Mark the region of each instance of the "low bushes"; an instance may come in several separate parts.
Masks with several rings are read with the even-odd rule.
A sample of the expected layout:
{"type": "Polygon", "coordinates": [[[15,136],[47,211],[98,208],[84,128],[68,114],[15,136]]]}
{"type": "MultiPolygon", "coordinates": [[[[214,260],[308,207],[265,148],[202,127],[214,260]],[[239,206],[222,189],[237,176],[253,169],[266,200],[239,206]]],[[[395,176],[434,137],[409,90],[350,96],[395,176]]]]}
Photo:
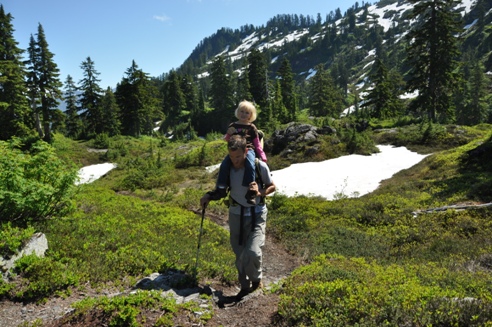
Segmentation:
{"type": "MultiPolygon", "coordinates": [[[[77,200],[80,209],[69,219],[53,222],[48,233],[51,249],[59,257],[72,259],[81,264],[77,268],[77,273],[84,279],[96,284],[110,282],[117,284],[125,283],[123,276],[140,276],[172,268],[181,270],[191,274],[194,267],[200,220],[196,215],[188,211],[174,207],[140,199],[140,198],[116,194],[112,191],[100,188],[95,185],[86,185],[77,200]]],[[[206,220],[204,228],[204,233],[199,274],[203,276],[216,276],[226,281],[234,278],[232,267],[234,259],[229,249],[228,232],[206,220]]]]}
{"type": "MultiPolygon", "coordinates": [[[[140,291],[134,294],[112,297],[113,298],[102,297],[95,299],[91,298],[80,301],[74,304],[75,311],[63,319],[68,323],[72,321],[76,322],[80,317],[89,314],[97,325],[116,326],[142,326],[151,322],[153,326],[175,326],[180,324],[175,322],[176,316],[183,316],[188,317],[187,323],[197,325],[201,325],[211,318],[211,308],[208,308],[209,313],[194,315],[195,312],[203,313],[204,307],[199,307],[196,302],[192,301],[182,304],[176,304],[175,300],[171,297],[163,297],[159,291],[140,291]],[[153,313],[159,312],[158,316],[153,313]]],[[[181,318],[179,321],[183,322],[181,318]]]]}
{"type": "Polygon", "coordinates": [[[311,265],[298,269],[285,282],[279,305],[279,314],[286,325],[323,326],[482,326],[490,326],[492,315],[492,300],[489,295],[492,290],[486,274],[465,272],[452,272],[434,265],[392,265],[384,266],[358,258],[347,258],[337,255],[321,255],[311,265]]]}

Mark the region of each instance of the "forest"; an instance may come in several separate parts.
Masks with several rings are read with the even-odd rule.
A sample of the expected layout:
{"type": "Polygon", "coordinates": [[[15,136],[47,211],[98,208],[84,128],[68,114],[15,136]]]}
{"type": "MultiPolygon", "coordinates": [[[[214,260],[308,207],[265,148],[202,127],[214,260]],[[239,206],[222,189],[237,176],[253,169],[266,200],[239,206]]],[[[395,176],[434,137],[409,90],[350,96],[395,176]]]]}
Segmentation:
{"type": "MultiPolygon", "coordinates": [[[[0,140],[7,140],[13,136],[37,136],[49,143],[53,132],[59,132],[73,139],[91,139],[98,135],[151,135],[155,130],[182,139],[203,136],[211,132],[222,132],[231,120],[237,103],[243,99],[252,101],[257,105],[259,113],[256,124],[270,134],[280,125],[297,120],[303,113],[317,118],[319,123],[328,125],[348,108],[353,107],[351,116],[354,120],[391,119],[472,125],[490,121],[490,72],[492,68],[490,1],[480,0],[466,15],[456,9],[460,1],[407,1],[408,8],[393,17],[394,27],[387,30],[377,24],[368,4],[359,7],[358,2],[342,16],[339,10],[328,14],[323,22],[321,15],[316,18],[293,15],[279,15],[260,27],[247,26],[235,31],[223,29],[201,42],[179,69],[153,77],[142,71],[134,60],[115,88],[100,89],[96,64],[89,56],[81,64],[84,78],[77,84],[69,74],[63,82],[41,23],[26,50],[17,48],[13,33],[12,16],[1,9],[1,18],[4,31],[2,61],[3,90],[0,99],[3,104],[0,140]],[[226,54],[219,55],[227,44],[231,52],[247,35],[258,34],[275,38],[271,31],[284,36],[295,31],[306,31],[300,38],[277,47],[262,49],[254,46],[238,60],[233,61],[226,54]],[[310,79],[300,73],[309,69],[315,72],[310,79]],[[207,63],[199,59],[203,56],[211,59],[207,63]],[[408,34],[403,32],[412,21],[408,34]],[[65,111],[59,109],[63,100],[65,111]]],[[[377,6],[392,5],[396,2],[384,1],[377,6]]]]}

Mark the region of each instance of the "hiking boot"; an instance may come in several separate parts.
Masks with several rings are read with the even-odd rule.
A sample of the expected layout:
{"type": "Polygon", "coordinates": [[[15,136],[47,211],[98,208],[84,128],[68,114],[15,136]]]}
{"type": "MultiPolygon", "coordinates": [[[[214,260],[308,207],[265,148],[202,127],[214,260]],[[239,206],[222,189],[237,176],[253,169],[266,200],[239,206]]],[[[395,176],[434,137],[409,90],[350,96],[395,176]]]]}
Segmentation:
{"type": "Polygon", "coordinates": [[[244,297],[250,293],[250,290],[246,289],[241,289],[237,295],[235,297],[236,301],[241,301],[244,297]]]}
{"type": "Polygon", "coordinates": [[[251,190],[248,190],[246,193],[245,197],[247,201],[248,204],[252,205],[256,205],[256,192],[251,190]]]}
{"type": "Polygon", "coordinates": [[[253,292],[257,290],[261,290],[263,288],[263,284],[261,280],[257,282],[252,282],[251,292],[253,292]]]}

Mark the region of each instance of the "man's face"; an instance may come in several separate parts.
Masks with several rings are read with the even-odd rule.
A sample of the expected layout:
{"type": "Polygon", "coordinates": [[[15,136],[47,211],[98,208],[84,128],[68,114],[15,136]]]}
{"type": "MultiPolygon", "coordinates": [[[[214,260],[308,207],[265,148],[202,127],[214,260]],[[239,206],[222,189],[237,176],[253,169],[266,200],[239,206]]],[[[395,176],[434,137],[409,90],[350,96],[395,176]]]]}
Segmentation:
{"type": "Polygon", "coordinates": [[[248,149],[246,149],[246,151],[241,150],[243,149],[231,150],[229,148],[229,156],[232,162],[234,168],[236,168],[236,169],[244,167],[244,164],[246,156],[248,149]]]}

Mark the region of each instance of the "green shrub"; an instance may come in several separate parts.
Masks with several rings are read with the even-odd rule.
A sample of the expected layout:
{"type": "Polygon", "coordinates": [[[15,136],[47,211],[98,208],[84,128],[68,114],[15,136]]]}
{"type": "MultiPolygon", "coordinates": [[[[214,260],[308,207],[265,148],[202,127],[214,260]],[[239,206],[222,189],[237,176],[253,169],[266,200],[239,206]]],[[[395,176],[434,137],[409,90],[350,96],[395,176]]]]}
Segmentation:
{"type": "MultiPolygon", "coordinates": [[[[173,298],[168,296],[162,296],[160,291],[140,291],[133,294],[112,297],[88,298],[80,301],[73,304],[75,311],[64,319],[68,322],[73,321],[79,321],[83,316],[88,315],[93,316],[97,314],[98,318],[107,326],[143,326],[150,322],[155,326],[174,326],[174,317],[179,315],[188,316],[190,325],[203,325],[212,316],[205,314],[197,316],[192,313],[199,311],[202,312],[204,308],[199,307],[197,303],[193,301],[181,304],[177,304],[173,298]],[[152,321],[147,317],[146,312],[160,312],[160,317],[152,321]]],[[[210,306],[207,310],[211,310],[210,306]]]]}
{"type": "Polygon", "coordinates": [[[100,133],[102,134],[97,134],[93,140],[92,144],[94,148],[99,149],[106,149],[109,147],[110,143],[110,139],[107,133],[100,133]]]}
{"type": "Polygon", "coordinates": [[[14,285],[3,280],[3,278],[0,278],[0,300],[4,298],[8,298],[9,295],[14,286],[14,285]]]}
{"type": "Polygon", "coordinates": [[[108,150],[105,155],[105,159],[113,162],[117,160],[121,157],[125,157],[129,154],[129,150],[127,145],[124,142],[120,141],[114,141],[116,142],[111,142],[110,146],[108,150]]]}
{"type": "Polygon", "coordinates": [[[358,154],[369,155],[375,152],[378,152],[373,140],[368,132],[364,132],[360,133],[353,129],[353,130],[346,132],[350,135],[345,136],[346,150],[351,154],[358,154]]]}
{"type": "Polygon", "coordinates": [[[17,253],[22,246],[28,241],[35,231],[33,227],[22,228],[14,227],[8,222],[0,225],[0,256],[6,258],[4,257],[9,257],[17,253]]]}
{"type": "Polygon", "coordinates": [[[15,264],[14,272],[19,275],[14,283],[15,287],[10,290],[10,297],[15,300],[32,301],[42,301],[46,298],[54,294],[61,294],[69,292],[69,287],[78,285],[78,278],[74,272],[70,269],[69,265],[48,257],[40,258],[33,254],[21,257],[15,264]]]}
{"type": "Polygon", "coordinates": [[[77,173],[74,167],[59,159],[50,145],[41,141],[36,142],[28,152],[23,152],[19,149],[21,145],[15,141],[8,142],[0,142],[0,221],[14,221],[23,224],[33,220],[41,220],[53,217],[58,217],[70,212],[73,208],[72,197],[77,173]]]}

